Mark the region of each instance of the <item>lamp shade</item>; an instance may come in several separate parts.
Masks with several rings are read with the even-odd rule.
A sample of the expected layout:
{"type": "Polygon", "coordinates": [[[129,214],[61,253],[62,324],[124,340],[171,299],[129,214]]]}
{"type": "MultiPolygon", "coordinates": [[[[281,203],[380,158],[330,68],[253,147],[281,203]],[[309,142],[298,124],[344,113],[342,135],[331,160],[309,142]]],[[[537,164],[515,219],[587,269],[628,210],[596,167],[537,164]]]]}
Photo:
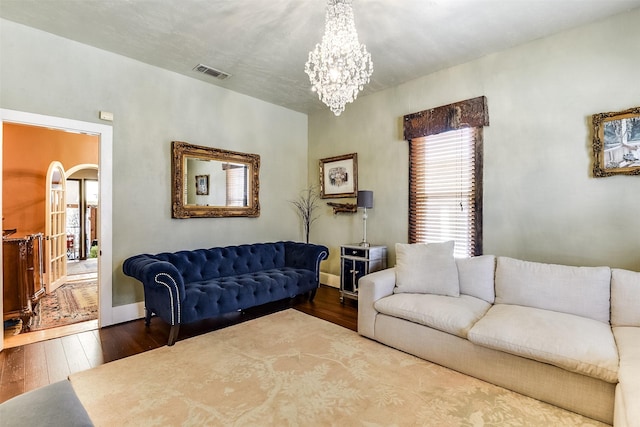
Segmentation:
{"type": "Polygon", "coordinates": [[[373,208],[373,191],[369,191],[366,190],[362,191],[358,191],[357,196],[357,207],[362,208],[366,208],[368,209],[373,208]]]}

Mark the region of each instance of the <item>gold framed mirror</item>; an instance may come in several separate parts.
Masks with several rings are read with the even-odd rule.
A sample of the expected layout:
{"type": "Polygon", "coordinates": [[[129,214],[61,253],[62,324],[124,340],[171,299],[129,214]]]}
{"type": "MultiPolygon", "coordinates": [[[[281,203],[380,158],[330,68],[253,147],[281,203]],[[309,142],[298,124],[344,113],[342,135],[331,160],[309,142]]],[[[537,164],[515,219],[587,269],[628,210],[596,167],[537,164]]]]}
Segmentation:
{"type": "Polygon", "coordinates": [[[259,196],[259,178],[260,156],[256,154],[250,154],[195,145],[179,141],[172,141],[172,218],[223,217],[258,217],[260,213],[259,196]]]}

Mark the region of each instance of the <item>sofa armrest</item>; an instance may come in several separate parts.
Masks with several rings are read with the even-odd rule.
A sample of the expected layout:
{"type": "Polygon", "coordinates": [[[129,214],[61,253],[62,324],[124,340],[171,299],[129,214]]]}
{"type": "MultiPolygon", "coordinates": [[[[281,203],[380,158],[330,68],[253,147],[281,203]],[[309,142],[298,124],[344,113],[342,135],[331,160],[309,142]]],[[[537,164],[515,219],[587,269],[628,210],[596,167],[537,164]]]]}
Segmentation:
{"type": "Polygon", "coordinates": [[[146,254],[129,257],[123,264],[123,273],[138,280],[143,283],[145,294],[145,306],[171,325],[179,324],[181,322],[180,303],[184,301],[185,297],[185,287],[183,278],[175,266],[169,262],[155,259],[146,254]]]}
{"type": "Polygon", "coordinates": [[[93,426],[89,416],[74,390],[70,381],[65,380],[60,381],[35,389],[14,397],[0,404],[0,425],[4,427],[43,426],[93,426]]]}
{"type": "Polygon", "coordinates": [[[613,327],[613,331],[618,348],[619,358],[618,384],[616,387],[615,397],[614,424],[617,427],[640,427],[640,407],[637,402],[640,402],[640,327],[613,327]]]}
{"type": "Polygon", "coordinates": [[[321,261],[327,259],[329,251],[327,247],[320,245],[302,243],[288,241],[290,242],[284,242],[285,252],[285,267],[297,268],[315,271],[316,275],[316,281],[319,282],[320,265],[321,261]]]}
{"type": "Polygon", "coordinates": [[[390,268],[382,270],[366,275],[359,279],[358,284],[358,333],[369,338],[375,339],[375,323],[377,312],[374,307],[375,302],[382,298],[393,294],[396,280],[395,268],[390,268]]]}

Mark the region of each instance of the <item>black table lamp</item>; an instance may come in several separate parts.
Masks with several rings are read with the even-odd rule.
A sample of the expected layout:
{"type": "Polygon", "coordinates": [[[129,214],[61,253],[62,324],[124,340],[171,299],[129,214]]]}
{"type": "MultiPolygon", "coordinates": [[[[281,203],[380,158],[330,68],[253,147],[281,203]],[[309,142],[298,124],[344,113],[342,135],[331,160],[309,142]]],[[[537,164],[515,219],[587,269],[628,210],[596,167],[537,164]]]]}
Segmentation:
{"type": "Polygon", "coordinates": [[[358,191],[357,196],[357,208],[364,208],[363,217],[363,239],[359,246],[368,247],[371,245],[367,242],[366,229],[367,213],[367,209],[373,208],[373,191],[368,191],[358,191]]]}

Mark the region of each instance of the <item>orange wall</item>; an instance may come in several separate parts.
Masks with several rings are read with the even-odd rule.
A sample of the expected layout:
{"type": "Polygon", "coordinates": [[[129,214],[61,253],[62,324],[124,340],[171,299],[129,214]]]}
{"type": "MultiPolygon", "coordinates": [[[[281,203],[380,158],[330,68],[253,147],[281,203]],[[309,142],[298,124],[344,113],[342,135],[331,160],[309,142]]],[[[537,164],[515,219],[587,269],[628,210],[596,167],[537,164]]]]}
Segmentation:
{"type": "Polygon", "coordinates": [[[80,164],[98,164],[99,137],[31,126],[3,123],[3,196],[2,229],[18,229],[16,236],[25,234],[45,231],[45,196],[46,175],[49,165],[53,161],[61,162],[65,170],[80,164]]]}

